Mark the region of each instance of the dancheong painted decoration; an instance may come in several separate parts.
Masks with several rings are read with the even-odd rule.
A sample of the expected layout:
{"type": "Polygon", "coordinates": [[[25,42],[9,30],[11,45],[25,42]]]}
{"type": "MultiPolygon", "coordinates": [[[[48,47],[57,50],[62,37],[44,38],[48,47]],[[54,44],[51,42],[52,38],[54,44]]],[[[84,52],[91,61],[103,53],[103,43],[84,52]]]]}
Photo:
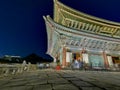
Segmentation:
{"type": "Polygon", "coordinates": [[[83,13],[72,8],[64,4],[57,0],[54,0],[54,18],[52,19],[49,15],[47,16],[43,16],[45,21],[47,33],[48,48],[47,53],[48,54],[53,57],[55,62],[59,60],[62,67],[63,68],[70,67],[71,63],[72,65],[73,60],[79,60],[81,61],[88,66],[92,68],[93,68],[97,67],[105,69],[111,69],[119,66],[120,64],[120,23],[114,22],[99,18],[83,13]]]}

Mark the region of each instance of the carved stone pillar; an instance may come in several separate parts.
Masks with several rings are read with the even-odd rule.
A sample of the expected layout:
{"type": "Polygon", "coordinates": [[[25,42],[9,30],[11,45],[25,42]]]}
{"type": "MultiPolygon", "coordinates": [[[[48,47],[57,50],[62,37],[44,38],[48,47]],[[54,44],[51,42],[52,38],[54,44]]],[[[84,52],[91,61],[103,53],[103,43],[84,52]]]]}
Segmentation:
{"type": "Polygon", "coordinates": [[[107,56],[105,52],[103,52],[104,64],[105,68],[109,68],[109,65],[107,56]]]}

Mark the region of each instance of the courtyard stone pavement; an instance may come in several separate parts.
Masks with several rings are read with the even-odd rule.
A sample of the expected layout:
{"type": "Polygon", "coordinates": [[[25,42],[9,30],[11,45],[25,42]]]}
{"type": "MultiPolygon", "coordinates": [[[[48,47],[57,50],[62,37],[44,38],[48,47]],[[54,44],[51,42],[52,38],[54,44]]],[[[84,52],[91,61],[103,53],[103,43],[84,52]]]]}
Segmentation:
{"type": "Polygon", "coordinates": [[[52,69],[40,69],[35,71],[25,72],[21,74],[9,77],[0,78],[0,90],[120,90],[120,72],[116,72],[98,71],[90,71],[68,70],[57,70],[59,71],[52,69]]]}

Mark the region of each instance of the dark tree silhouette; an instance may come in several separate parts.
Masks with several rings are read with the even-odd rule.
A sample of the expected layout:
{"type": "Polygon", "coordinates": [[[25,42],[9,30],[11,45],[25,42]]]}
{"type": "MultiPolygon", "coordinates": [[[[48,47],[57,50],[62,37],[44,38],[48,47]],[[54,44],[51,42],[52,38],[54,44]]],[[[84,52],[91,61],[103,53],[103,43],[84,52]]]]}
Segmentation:
{"type": "Polygon", "coordinates": [[[33,64],[39,63],[42,62],[52,62],[52,60],[46,59],[41,57],[34,53],[31,54],[23,58],[22,59],[22,60],[26,60],[27,63],[30,62],[33,64]]]}

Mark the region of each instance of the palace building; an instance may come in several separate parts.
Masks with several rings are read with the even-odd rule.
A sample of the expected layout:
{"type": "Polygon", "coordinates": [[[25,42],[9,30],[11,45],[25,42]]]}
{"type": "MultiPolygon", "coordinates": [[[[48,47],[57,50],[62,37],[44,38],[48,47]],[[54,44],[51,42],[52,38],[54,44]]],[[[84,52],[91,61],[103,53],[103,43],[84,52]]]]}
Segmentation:
{"type": "Polygon", "coordinates": [[[120,23],[114,22],[107,20],[99,18],[83,13],[72,8],[64,4],[57,0],[54,0],[54,18],[52,19],[49,15],[47,16],[43,16],[45,21],[47,32],[48,43],[48,47],[47,54],[48,54],[54,58],[54,61],[59,60],[61,65],[63,68],[69,66],[72,62],[73,59],[80,60],[92,67],[100,67],[104,68],[117,67],[120,63],[120,23]]]}

